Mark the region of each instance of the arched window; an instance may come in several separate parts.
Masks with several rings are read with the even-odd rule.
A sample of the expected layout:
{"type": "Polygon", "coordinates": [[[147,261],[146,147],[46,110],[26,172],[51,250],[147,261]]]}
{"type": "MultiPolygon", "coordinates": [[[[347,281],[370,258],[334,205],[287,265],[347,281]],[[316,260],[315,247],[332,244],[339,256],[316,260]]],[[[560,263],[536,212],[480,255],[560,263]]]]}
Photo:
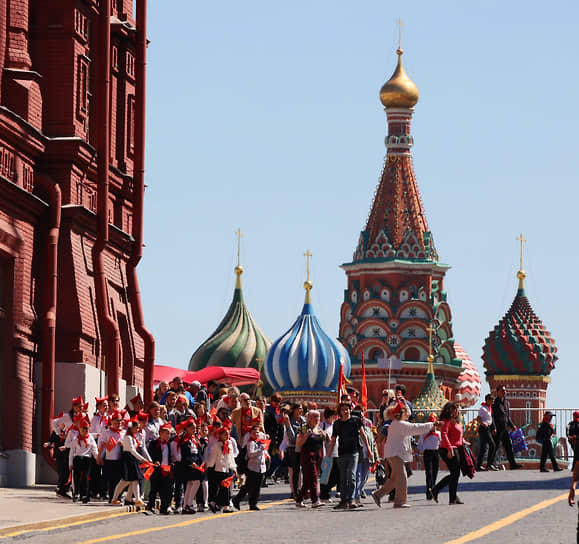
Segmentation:
{"type": "Polygon", "coordinates": [[[415,347],[410,347],[405,350],[403,359],[406,361],[420,361],[420,351],[415,347]]]}

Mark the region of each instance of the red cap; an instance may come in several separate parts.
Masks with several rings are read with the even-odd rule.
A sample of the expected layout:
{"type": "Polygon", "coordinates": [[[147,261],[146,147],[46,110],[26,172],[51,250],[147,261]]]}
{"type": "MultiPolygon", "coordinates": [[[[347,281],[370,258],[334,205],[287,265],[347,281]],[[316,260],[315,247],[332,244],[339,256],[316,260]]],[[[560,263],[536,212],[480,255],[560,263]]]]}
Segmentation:
{"type": "Polygon", "coordinates": [[[121,412],[118,410],[114,410],[109,416],[109,417],[112,421],[114,419],[123,420],[123,416],[121,412]]]}
{"type": "Polygon", "coordinates": [[[86,428],[90,427],[90,422],[88,418],[84,417],[82,417],[78,423],[79,424],[77,424],[80,429],[80,427],[84,427],[86,428]]]}
{"type": "Polygon", "coordinates": [[[108,395],[105,396],[101,398],[97,397],[95,397],[95,401],[97,406],[103,402],[108,401],[108,395]]]}
{"type": "Polygon", "coordinates": [[[172,426],[170,422],[168,422],[160,426],[160,430],[162,429],[170,431],[172,430],[172,426]]]}
{"type": "Polygon", "coordinates": [[[427,421],[430,422],[435,422],[437,421],[437,417],[436,414],[432,413],[429,416],[427,421]]]}
{"type": "Polygon", "coordinates": [[[72,405],[81,405],[83,404],[83,400],[82,396],[78,396],[78,397],[72,399],[72,405]]]}
{"type": "Polygon", "coordinates": [[[88,403],[84,403],[82,407],[83,412],[87,412],[89,407],[89,403],[87,402],[88,403]]]}
{"type": "Polygon", "coordinates": [[[177,426],[177,432],[179,432],[185,429],[190,426],[190,425],[195,424],[195,420],[191,415],[190,417],[179,424],[177,426]]]}
{"type": "Polygon", "coordinates": [[[143,402],[142,398],[140,394],[140,393],[134,397],[130,399],[130,402],[133,403],[139,400],[142,402],[143,402]]]}
{"type": "Polygon", "coordinates": [[[406,403],[402,401],[397,401],[393,411],[393,414],[397,414],[405,409],[406,409],[406,403]]]}
{"type": "Polygon", "coordinates": [[[138,412],[136,416],[138,420],[143,421],[147,421],[149,417],[149,413],[141,410],[141,411],[138,412]]]}
{"type": "Polygon", "coordinates": [[[575,420],[579,420],[579,411],[575,411],[573,414],[573,416],[575,420]]]}

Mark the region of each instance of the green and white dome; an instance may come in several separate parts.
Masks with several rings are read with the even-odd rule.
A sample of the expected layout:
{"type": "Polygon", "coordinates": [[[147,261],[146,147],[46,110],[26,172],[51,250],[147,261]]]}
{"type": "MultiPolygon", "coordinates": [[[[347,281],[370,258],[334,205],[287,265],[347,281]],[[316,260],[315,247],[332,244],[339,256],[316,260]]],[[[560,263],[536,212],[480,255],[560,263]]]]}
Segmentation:
{"type": "Polygon", "coordinates": [[[225,366],[245,368],[249,367],[260,369],[271,343],[257,325],[250,314],[244,301],[241,282],[242,267],[238,265],[235,269],[237,279],[232,302],[225,316],[215,331],[195,352],[189,361],[189,370],[197,371],[208,366],[225,366]]]}

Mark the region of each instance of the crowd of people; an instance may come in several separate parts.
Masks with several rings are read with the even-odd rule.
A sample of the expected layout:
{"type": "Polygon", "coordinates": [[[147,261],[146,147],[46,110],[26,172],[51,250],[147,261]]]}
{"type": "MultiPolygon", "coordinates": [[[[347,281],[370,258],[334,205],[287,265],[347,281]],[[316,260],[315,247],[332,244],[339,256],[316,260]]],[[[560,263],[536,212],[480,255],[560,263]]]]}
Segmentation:
{"type": "MultiPolygon", "coordinates": [[[[161,382],[146,410],[139,394],[124,408],[120,408],[120,397],[115,394],[96,399],[96,411],[89,417],[87,403],[80,397],[72,399],[71,409],[53,418],[51,439],[43,446],[52,450],[58,471],[57,494],[78,501],[105,500],[114,505],[133,504],[163,515],[173,513],[192,514],[206,510],[228,512],[239,510],[246,496],[251,510],[259,510],[261,488],[281,480],[290,484],[290,498],[297,508],[331,506],[335,509],[355,509],[363,506],[369,474],[375,472],[377,487],[371,497],[379,508],[387,496],[394,508],[407,508],[407,479],[411,472],[414,445],[424,456],[426,499],[438,502],[440,493],[448,487],[450,505],[464,504],[457,494],[460,473],[473,477],[475,470],[496,470],[495,455],[497,444],[503,444],[512,470],[521,467],[515,461],[508,431],[513,428],[504,386],[497,388],[497,399],[488,394],[478,414],[480,445],[478,458],[474,458],[464,437],[458,406],[453,402],[446,403],[438,417],[432,415],[426,423],[413,422],[413,405],[405,398],[406,388],[400,384],[393,390],[384,390],[382,403],[373,422],[358,401],[358,392],[350,387],[337,407],[320,408],[312,402],[298,403],[287,402],[278,394],[253,399],[235,387],[224,387],[212,381],[205,386],[196,381],[186,386],[178,376],[169,383],[161,382]],[[450,473],[437,481],[440,457],[450,473]]],[[[542,436],[550,443],[550,420],[548,411],[541,427],[542,436]]],[[[552,453],[545,446],[544,456],[551,455],[554,469],[560,470],[552,453]]]]}

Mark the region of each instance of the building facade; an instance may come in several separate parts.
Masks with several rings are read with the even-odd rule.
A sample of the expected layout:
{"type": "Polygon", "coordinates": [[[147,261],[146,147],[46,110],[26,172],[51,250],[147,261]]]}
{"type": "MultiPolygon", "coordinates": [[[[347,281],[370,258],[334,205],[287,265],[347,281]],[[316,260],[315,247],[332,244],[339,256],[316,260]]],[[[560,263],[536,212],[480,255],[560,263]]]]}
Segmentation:
{"type": "Polygon", "coordinates": [[[154,339],[144,324],[136,268],[141,258],[144,185],[144,135],[146,28],[146,1],[138,0],[135,15],[132,0],[8,0],[1,4],[0,21],[0,363],[0,452],[0,485],[29,485],[42,478],[41,445],[47,436],[49,420],[58,411],[70,409],[70,397],[81,394],[94,408],[94,397],[117,391],[122,399],[140,389],[149,398],[154,356],[154,339]]]}

